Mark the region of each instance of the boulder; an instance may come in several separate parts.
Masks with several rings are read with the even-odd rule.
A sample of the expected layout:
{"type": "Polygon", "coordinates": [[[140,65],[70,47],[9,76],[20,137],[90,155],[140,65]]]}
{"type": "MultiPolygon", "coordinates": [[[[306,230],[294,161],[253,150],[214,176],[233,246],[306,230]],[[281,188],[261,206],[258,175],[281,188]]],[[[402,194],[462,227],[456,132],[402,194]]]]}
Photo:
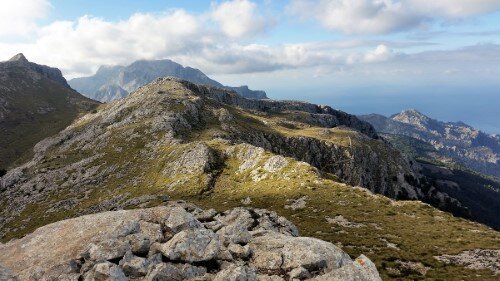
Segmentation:
{"type": "Polygon", "coordinates": [[[94,266],[91,271],[87,272],[84,278],[84,281],[127,281],[129,280],[125,275],[123,271],[116,265],[112,263],[108,262],[102,262],[104,263],[99,263],[94,266]]]}
{"type": "Polygon", "coordinates": [[[184,230],[177,234],[170,240],[166,243],[161,245],[160,249],[159,249],[164,256],[171,260],[190,262],[198,262],[211,260],[220,252],[220,241],[218,236],[213,231],[203,228],[192,229],[184,230]]]}
{"type": "Polygon", "coordinates": [[[302,267],[310,271],[316,271],[325,272],[342,267],[344,265],[352,262],[348,255],[339,248],[332,244],[318,239],[305,237],[293,237],[274,232],[262,232],[258,237],[254,237],[249,245],[253,255],[253,263],[259,270],[272,272],[278,270],[290,271],[296,268],[302,267]]]}

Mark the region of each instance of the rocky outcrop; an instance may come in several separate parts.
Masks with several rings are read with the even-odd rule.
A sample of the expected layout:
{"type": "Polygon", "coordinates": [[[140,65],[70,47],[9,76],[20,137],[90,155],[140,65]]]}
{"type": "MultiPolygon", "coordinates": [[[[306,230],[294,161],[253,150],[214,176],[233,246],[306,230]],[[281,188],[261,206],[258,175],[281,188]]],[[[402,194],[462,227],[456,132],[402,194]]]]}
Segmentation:
{"type": "Polygon", "coordinates": [[[0,279],[5,280],[215,280],[368,280],[381,280],[374,264],[364,254],[353,261],[347,254],[333,244],[313,238],[299,237],[297,229],[291,222],[273,212],[260,209],[238,208],[219,213],[213,210],[203,210],[189,204],[178,202],[155,208],[100,213],[57,222],[40,228],[23,238],[0,245],[0,279]]]}
{"type": "Polygon", "coordinates": [[[152,61],[140,60],[133,63],[127,66],[102,66],[94,76],[88,77],[76,78],[69,81],[70,85],[78,91],[88,97],[103,102],[109,102],[123,97],[136,90],[140,87],[149,83],[160,77],[172,76],[199,84],[208,85],[226,89],[232,91],[245,98],[254,99],[267,99],[265,91],[258,91],[250,90],[247,86],[233,87],[225,86],[215,80],[211,79],[198,69],[183,66],[170,60],[156,60],[152,61]]]}
{"type": "Polygon", "coordinates": [[[476,250],[465,251],[460,253],[456,255],[449,255],[435,256],[436,259],[443,262],[447,264],[459,264],[464,266],[470,269],[489,269],[495,273],[495,275],[500,274],[500,265],[499,260],[500,254],[500,250],[496,249],[474,249],[476,250]]]}

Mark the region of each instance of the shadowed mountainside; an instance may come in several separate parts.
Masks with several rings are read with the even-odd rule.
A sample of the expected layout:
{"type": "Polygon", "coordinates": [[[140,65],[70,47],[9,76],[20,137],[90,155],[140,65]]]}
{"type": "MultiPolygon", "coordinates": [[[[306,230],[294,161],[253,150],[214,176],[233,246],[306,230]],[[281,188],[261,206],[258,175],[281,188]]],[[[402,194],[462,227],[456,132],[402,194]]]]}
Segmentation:
{"type": "Polygon", "coordinates": [[[22,54],[18,54],[8,61],[0,62],[0,169],[8,169],[15,161],[27,160],[32,156],[31,151],[33,146],[39,141],[60,131],[70,124],[81,114],[95,109],[99,103],[82,96],[70,88],[66,81],[58,69],[29,62],[22,54]]]}

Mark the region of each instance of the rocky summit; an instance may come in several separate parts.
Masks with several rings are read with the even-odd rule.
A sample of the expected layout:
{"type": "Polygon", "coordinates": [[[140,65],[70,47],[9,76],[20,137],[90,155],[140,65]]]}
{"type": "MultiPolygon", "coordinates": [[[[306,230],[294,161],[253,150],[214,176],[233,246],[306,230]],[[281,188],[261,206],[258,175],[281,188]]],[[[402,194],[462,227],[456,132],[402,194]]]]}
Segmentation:
{"type": "Polygon", "coordinates": [[[164,60],[139,60],[127,66],[101,66],[94,76],[76,78],[69,81],[70,85],[85,96],[103,102],[109,102],[126,96],[140,87],[153,81],[158,78],[169,76],[175,77],[195,83],[222,88],[233,91],[243,97],[253,99],[267,99],[267,94],[263,91],[250,90],[247,86],[234,87],[226,86],[210,78],[198,69],[183,66],[171,60],[166,59],[164,60]]]}
{"type": "Polygon", "coordinates": [[[203,210],[193,205],[180,202],[176,202],[153,208],[106,212],[57,222],[40,228],[24,238],[0,245],[0,277],[4,280],[202,280],[220,281],[225,280],[343,280],[376,281],[381,279],[374,264],[364,254],[353,260],[337,246],[315,238],[299,237],[297,228],[289,221],[273,212],[262,209],[236,208],[220,213],[213,209],[203,210]]]}

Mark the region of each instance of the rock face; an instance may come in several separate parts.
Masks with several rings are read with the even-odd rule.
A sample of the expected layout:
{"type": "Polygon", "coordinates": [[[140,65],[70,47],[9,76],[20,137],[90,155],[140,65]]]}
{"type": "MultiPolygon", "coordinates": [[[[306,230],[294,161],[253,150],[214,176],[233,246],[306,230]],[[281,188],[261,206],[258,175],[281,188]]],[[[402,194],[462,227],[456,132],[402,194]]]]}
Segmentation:
{"type": "Polygon", "coordinates": [[[62,221],[42,227],[24,238],[0,245],[0,279],[5,280],[243,280],[381,280],[374,264],[363,255],[353,261],[347,254],[333,244],[312,238],[299,237],[295,226],[275,213],[260,209],[238,208],[219,213],[212,210],[202,210],[192,205],[180,202],[153,208],[99,213],[62,221]]]}
{"type": "Polygon", "coordinates": [[[95,75],[90,77],[76,78],[69,81],[70,85],[79,92],[90,98],[104,102],[112,101],[126,96],[140,87],[162,77],[171,76],[186,80],[194,83],[208,85],[226,89],[234,91],[243,97],[253,99],[267,99],[265,91],[255,91],[251,90],[246,86],[234,87],[224,86],[218,82],[211,79],[199,70],[189,67],[184,67],[177,63],[170,60],[159,60],[151,61],[141,60],[133,63],[128,66],[102,66],[95,75]]]}
{"type": "Polygon", "coordinates": [[[494,135],[489,135],[461,122],[441,122],[430,118],[415,110],[411,109],[394,115],[389,118],[376,114],[360,116],[361,119],[372,124],[378,132],[387,134],[407,136],[422,141],[431,147],[418,151],[418,156],[422,156],[430,158],[436,158],[445,162],[455,162],[475,171],[493,176],[500,177],[500,136],[494,135]]]}
{"type": "Polygon", "coordinates": [[[68,125],[82,113],[88,112],[96,108],[99,103],[84,97],[71,89],[58,69],[29,62],[22,54],[18,54],[8,61],[0,62],[0,135],[0,170],[7,169],[22,156],[27,157],[36,143],[44,138],[57,133],[68,125]]]}

